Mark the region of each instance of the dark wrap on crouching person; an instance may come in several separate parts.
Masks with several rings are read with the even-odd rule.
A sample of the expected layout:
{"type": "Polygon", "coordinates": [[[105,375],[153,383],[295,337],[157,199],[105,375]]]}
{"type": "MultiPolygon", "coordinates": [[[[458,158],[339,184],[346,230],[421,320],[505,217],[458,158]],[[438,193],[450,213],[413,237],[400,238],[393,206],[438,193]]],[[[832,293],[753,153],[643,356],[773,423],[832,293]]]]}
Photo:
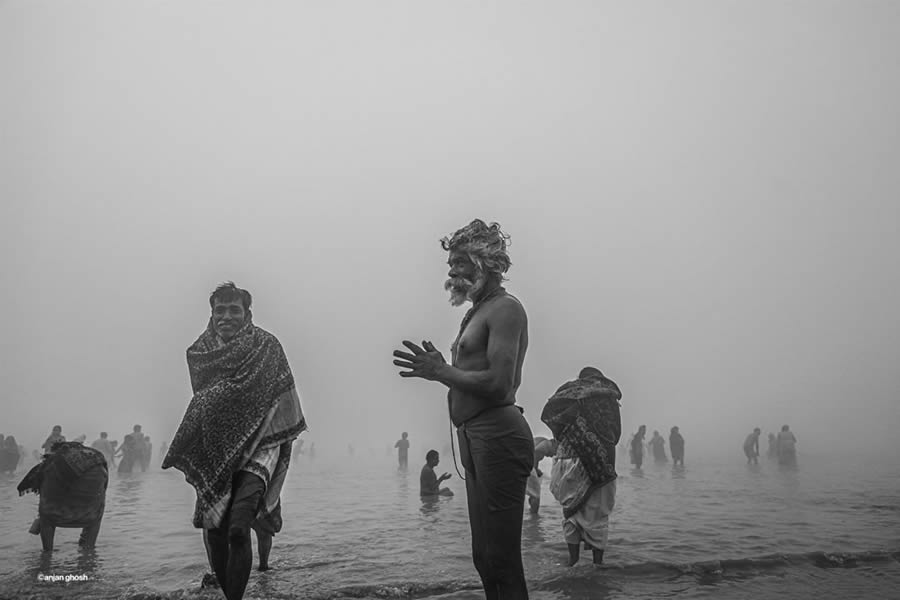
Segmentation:
{"type": "Polygon", "coordinates": [[[564,517],[568,518],[577,512],[594,490],[616,479],[615,460],[615,450],[621,435],[620,399],[622,395],[617,385],[594,367],[586,367],[579,375],[578,379],[564,383],[546,403],[540,418],[550,429],[559,444],[556,455],[559,458],[577,457],[584,472],[580,479],[583,483],[578,491],[576,500],[568,506],[564,506],[564,517]]]}

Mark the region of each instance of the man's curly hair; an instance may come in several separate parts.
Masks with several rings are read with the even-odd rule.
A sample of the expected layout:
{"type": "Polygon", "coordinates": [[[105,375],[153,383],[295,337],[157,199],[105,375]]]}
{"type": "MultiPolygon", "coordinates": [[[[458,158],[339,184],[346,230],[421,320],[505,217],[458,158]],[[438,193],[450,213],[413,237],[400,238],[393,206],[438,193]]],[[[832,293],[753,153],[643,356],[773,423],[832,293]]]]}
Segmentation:
{"type": "Polygon", "coordinates": [[[512,264],[507,249],[510,244],[510,236],[502,231],[498,223],[494,222],[488,225],[480,219],[476,219],[464,227],[459,229],[450,236],[443,237],[440,241],[442,247],[446,252],[454,251],[465,253],[481,273],[498,275],[502,281],[506,279],[503,274],[507,272],[512,264]]]}

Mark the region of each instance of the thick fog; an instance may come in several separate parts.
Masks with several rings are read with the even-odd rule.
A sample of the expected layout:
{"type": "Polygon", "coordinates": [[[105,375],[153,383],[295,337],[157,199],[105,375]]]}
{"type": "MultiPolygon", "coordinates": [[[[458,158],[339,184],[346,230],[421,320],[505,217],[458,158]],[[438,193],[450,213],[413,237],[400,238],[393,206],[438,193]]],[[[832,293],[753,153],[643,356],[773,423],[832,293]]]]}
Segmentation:
{"type": "Polygon", "coordinates": [[[433,341],[447,357],[465,308],[452,308],[443,289],[448,259],[437,240],[476,218],[499,222],[511,236],[508,288],[528,311],[530,343],[518,398],[536,435],[548,433],[539,416],[546,398],[587,364],[598,367],[621,386],[625,436],[644,423],[650,432],[680,426],[690,453],[735,453],[755,425],[767,433],[790,423],[801,452],[900,451],[900,268],[900,114],[900,11],[896,2],[537,3],[208,3],[0,2],[0,180],[5,328],[0,363],[3,414],[1,431],[33,450],[58,423],[66,436],[122,438],[138,422],[157,445],[171,439],[191,396],[184,351],[207,326],[209,292],[228,279],[252,292],[255,323],[279,336],[291,363],[311,430],[303,436],[331,456],[382,453],[408,430],[415,456],[450,443],[444,386],[399,378],[390,353],[405,339],[433,341]]]}

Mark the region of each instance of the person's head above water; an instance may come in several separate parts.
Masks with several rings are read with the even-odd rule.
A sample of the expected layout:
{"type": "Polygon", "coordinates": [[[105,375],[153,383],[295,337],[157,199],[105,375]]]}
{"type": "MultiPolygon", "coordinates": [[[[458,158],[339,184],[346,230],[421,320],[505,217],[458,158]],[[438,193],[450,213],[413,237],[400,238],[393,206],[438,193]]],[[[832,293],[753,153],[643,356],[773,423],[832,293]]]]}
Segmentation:
{"type": "Polygon", "coordinates": [[[789,431],[789,426],[787,425],[783,425],[781,429],[781,431],[785,432],[789,431]]]}
{"type": "Polygon", "coordinates": [[[406,439],[408,437],[408,433],[406,432],[402,432],[402,439],[406,439]]]}
{"type": "Polygon", "coordinates": [[[429,466],[433,467],[439,464],[439,454],[436,450],[432,449],[426,453],[426,462],[429,466]]]}
{"type": "Polygon", "coordinates": [[[678,433],[679,431],[679,427],[677,426],[673,426],[670,431],[670,433],[678,433]]]}
{"type": "Polygon", "coordinates": [[[214,331],[226,342],[236,334],[251,316],[252,296],[248,291],[237,287],[234,283],[229,281],[218,286],[211,294],[209,300],[211,311],[211,321],[214,331]]]}
{"type": "Polygon", "coordinates": [[[100,432],[100,435],[101,439],[105,439],[108,437],[108,433],[106,432],[100,432]]]}
{"type": "Polygon", "coordinates": [[[638,433],[642,435],[645,434],[646,430],[646,425],[641,425],[638,430],[638,433]]]}
{"type": "Polygon", "coordinates": [[[480,298],[482,290],[489,284],[499,284],[505,280],[504,274],[509,270],[511,263],[507,249],[510,236],[502,231],[498,223],[493,222],[489,225],[479,219],[475,219],[466,226],[440,240],[442,248],[449,252],[448,263],[449,267],[448,278],[444,284],[445,290],[450,291],[450,301],[453,306],[459,306],[468,300],[474,302],[480,298]]]}
{"type": "Polygon", "coordinates": [[[758,428],[754,428],[753,433],[757,435],[757,436],[761,434],[761,429],[757,427],[758,428]]]}
{"type": "Polygon", "coordinates": [[[137,433],[141,432],[141,425],[136,424],[136,425],[133,426],[133,432],[137,433]]]}
{"type": "Polygon", "coordinates": [[[62,429],[60,425],[56,425],[52,428],[52,432],[55,434],[60,434],[62,429]]]}

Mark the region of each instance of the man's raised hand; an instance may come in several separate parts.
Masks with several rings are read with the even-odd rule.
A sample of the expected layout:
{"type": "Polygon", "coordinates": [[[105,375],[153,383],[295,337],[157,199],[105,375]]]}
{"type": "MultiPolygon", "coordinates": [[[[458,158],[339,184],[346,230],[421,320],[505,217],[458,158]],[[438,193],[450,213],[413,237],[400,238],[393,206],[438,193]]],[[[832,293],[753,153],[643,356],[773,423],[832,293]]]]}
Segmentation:
{"type": "Polygon", "coordinates": [[[411,352],[405,352],[401,350],[396,350],[392,353],[395,358],[392,364],[410,370],[398,372],[401,377],[417,377],[429,380],[437,380],[441,369],[446,365],[445,359],[430,341],[423,341],[421,347],[405,339],[402,343],[411,352]]]}

